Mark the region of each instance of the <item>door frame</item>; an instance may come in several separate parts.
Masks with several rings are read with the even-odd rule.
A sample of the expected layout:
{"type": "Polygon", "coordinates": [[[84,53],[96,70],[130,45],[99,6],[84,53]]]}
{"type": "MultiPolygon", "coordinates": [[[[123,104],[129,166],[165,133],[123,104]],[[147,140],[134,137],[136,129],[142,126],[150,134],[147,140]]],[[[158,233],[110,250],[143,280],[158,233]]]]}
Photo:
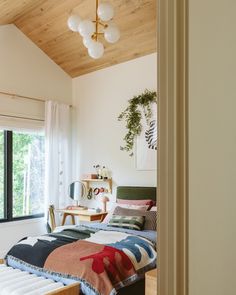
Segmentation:
{"type": "Polygon", "coordinates": [[[158,0],[158,58],[159,112],[159,142],[158,165],[158,203],[159,207],[158,230],[158,263],[160,271],[158,277],[158,295],[188,295],[188,0],[158,0]]]}

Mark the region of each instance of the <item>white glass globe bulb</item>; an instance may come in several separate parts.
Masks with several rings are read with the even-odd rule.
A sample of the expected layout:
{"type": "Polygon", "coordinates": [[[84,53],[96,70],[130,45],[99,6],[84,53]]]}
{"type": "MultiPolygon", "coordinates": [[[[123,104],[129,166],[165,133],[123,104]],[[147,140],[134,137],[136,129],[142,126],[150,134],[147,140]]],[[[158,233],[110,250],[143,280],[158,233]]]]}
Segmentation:
{"type": "Polygon", "coordinates": [[[92,21],[88,20],[84,20],[79,23],[78,30],[82,37],[88,37],[92,35],[94,33],[95,29],[95,25],[92,21]]]}
{"type": "Polygon", "coordinates": [[[103,3],[99,4],[97,11],[98,15],[98,17],[103,21],[108,21],[112,19],[114,15],[114,11],[113,6],[109,3],[103,3]]]}
{"type": "Polygon", "coordinates": [[[67,21],[67,26],[68,24],[69,29],[75,32],[77,32],[79,23],[81,22],[81,18],[77,15],[74,14],[70,16],[67,21]]]}
{"type": "Polygon", "coordinates": [[[102,57],[104,53],[104,47],[102,43],[100,42],[94,42],[92,43],[91,43],[88,49],[88,53],[92,58],[97,59],[102,57]]]}
{"type": "Polygon", "coordinates": [[[90,35],[89,37],[84,37],[83,39],[83,43],[86,48],[92,47],[92,46],[95,41],[91,39],[90,35]]]}
{"type": "Polygon", "coordinates": [[[120,38],[120,32],[117,26],[113,24],[111,25],[109,25],[104,31],[104,37],[106,41],[110,43],[114,43],[118,41],[120,38]]]}

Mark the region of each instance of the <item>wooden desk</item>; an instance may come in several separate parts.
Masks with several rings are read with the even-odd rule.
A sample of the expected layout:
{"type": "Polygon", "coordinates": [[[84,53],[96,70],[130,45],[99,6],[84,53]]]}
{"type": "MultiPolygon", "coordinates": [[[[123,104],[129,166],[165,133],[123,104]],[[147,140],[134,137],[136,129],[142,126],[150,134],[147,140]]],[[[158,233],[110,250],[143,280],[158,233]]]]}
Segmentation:
{"type": "Polygon", "coordinates": [[[67,216],[71,216],[73,226],[74,224],[75,226],[75,216],[78,216],[79,220],[82,221],[98,221],[102,222],[105,217],[108,213],[109,212],[99,212],[101,213],[92,212],[88,210],[73,210],[64,209],[55,211],[63,213],[62,225],[64,225],[66,220],[67,216]]]}
{"type": "Polygon", "coordinates": [[[157,295],[157,269],[153,269],[153,270],[146,272],[145,277],[145,295],[157,295]]]}

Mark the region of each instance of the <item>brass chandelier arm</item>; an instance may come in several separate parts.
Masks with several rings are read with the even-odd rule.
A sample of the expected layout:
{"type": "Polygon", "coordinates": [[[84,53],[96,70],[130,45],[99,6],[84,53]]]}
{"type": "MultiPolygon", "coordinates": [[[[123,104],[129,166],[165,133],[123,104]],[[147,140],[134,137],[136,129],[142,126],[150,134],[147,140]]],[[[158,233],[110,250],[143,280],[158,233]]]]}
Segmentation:
{"type": "Polygon", "coordinates": [[[92,39],[97,41],[99,35],[104,35],[104,33],[102,32],[98,32],[96,33],[95,31],[94,33],[91,37],[92,39]]]}
{"type": "MultiPolygon", "coordinates": [[[[106,24],[102,23],[98,18],[98,24],[104,27],[105,28],[109,27],[108,26],[108,24],[106,24]]],[[[97,23],[97,21],[95,20],[91,21],[94,23],[97,23]]]]}
{"type": "Polygon", "coordinates": [[[107,24],[103,24],[103,23],[99,21],[98,23],[105,28],[109,27],[108,26],[107,24]]]}
{"type": "MultiPolygon", "coordinates": [[[[105,24],[99,21],[98,22],[96,20],[92,21],[92,22],[96,24],[96,30],[97,30],[99,29],[97,28],[99,24],[100,25],[104,28],[104,29],[108,27],[108,24],[105,24]]],[[[97,32],[95,30],[95,32],[96,34],[97,32]]],[[[100,32],[98,32],[98,33],[99,33],[100,32]]]]}

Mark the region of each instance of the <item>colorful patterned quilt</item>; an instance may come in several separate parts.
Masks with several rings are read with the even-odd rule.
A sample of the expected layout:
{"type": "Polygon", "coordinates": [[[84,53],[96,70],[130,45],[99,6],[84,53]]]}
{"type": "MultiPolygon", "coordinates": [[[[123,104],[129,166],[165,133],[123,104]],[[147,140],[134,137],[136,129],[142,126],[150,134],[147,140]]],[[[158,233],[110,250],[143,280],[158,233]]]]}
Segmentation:
{"type": "Polygon", "coordinates": [[[75,281],[79,281],[81,285],[81,289],[84,294],[99,295],[114,295],[118,289],[131,284],[143,277],[144,273],[148,270],[156,267],[156,260],[155,241],[146,237],[144,233],[135,231],[105,228],[82,226],[77,226],[71,229],[66,229],[59,232],[37,237],[28,237],[23,239],[14,246],[8,253],[6,257],[7,264],[13,267],[24,270],[68,284],[75,281]]]}

